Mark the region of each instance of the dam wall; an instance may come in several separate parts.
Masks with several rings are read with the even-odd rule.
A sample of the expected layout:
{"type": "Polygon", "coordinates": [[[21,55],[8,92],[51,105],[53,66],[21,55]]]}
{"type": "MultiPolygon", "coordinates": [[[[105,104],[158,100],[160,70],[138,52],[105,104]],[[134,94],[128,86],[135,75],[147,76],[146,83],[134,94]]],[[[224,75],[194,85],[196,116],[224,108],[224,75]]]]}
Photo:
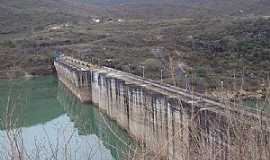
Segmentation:
{"type": "Polygon", "coordinates": [[[119,125],[129,133],[129,135],[145,147],[154,150],[158,150],[162,149],[164,156],[171,157],[168,159],[177,159],[175,155],[181,155],[184,150],[177,150],[177,148],[187,148],[183,146],[188,145],[188,119],[189,115],[183,110],[176,109],[174,106],[178,105],[176,100],[150,90],[148,90],[141,86],[133,84],[130,84],[120,79],[105,74],[97,70],[84,71],[73,68],[60,62],[55,62],[55,65],[59,80],[77,97],[83,102],[91,102],[97,105],[99,109],[106,113],[110,118],[115,120],[119,125]],[[179,131],[177,134],[181,135],[181,139],[174,139],[175,131],[179,131]]]}
{"type": "Polygon", "coordinates": [[[57,71],[58,78],[65,86],[69,88],[72,93],[78,98],[79,98],[81,102],[85,103],[86,102],[91,102],[92,98],[91,87],[91,77],[90,72],[79,70],[71,66],[59,62],[55,62],[54,65],[57,71]]]}
{"type": "Polygon", "coordinates": [[[54,64],[57,71],[58,79],[82,102],[90,102],[96,104],[99,110],[107,114],[112,119],[116,121],[120,127],[126,130],[132,138],[138,142],[149,153],[153,153],[157,152],[163,158],[173,160],[198,159],[191,155],[213,155],[217,159],[229,159],[226,131],[226,125],[223,114],[219,114],[214,110],[209,109],[209,104],[203,103],[198,103],[193,100],[189,100],[189,95],[177,96],[174,92],[173,88],[167,88],[163,89],[156,86],[151,82],[142,80],[133,75],[105,67],[99,67],[74,59],[65,57],[55,61],[54,64]]]}

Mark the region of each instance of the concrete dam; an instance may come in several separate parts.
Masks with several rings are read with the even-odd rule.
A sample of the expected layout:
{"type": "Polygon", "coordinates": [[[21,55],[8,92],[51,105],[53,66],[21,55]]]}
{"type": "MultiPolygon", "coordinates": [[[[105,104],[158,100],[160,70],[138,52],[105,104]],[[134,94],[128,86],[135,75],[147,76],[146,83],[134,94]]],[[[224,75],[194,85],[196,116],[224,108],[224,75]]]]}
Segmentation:
{"type": "MultiPolygon", "coordinates": [[[[215,100],[196,93],[190,93],[183,89],[165,84],[160,84],[150,80],[128,73],[116,70],[111,68],[98,66],[66,56],[61,56],[54,61],[54,63],[59,80],[83,103],[93,103],[97,106],[99,110],[105,113],[112,119],[118,123],[120,127],[127,131],[130,136],[140,144],[144,148],[150,152],[158,152],[159,156],[169,160],[199,159],[194,155],[198,155],[202,159],[208,159],[201,157],[205,155],[210,156],[214,159],[230,159],[237,154],[230,151],[235,149],[230,144],[229,139],[231,134],[228,130],[227,117],[227,112],[239,115],[247,119],[256,121],[258,117],[254,111],[246,110],[240,110],[235,107],[228,107],[224,104],[215,100]]],[[[261,124],[267,124],[267,117],[262,114],[261,119],[265,119],[261,124]]],[[[268,140],[269,136],[263,137],[268,140]]]]}

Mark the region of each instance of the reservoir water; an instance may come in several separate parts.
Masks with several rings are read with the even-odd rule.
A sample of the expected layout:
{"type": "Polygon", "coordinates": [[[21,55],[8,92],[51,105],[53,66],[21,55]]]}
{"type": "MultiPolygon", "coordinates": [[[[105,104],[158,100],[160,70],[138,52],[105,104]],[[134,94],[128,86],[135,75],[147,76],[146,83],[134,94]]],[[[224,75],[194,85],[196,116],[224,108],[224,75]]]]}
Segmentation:
{"type": "Polygon", "coordinates": [[[20,158],[29,160],[50,159],[74,159],[82,160],[86,159],[99,160],[115,160],[123,158],[133,146],[134,142],[128,137],[127,133],[123,130],[113,121],[100,112],[97,107],[90,104],[81,104],[62,84],[57,82],[57,78],[50,76],[46,76],[29,79],[5,80],[0,80],[0,160],[6,160],[20,158]]]}

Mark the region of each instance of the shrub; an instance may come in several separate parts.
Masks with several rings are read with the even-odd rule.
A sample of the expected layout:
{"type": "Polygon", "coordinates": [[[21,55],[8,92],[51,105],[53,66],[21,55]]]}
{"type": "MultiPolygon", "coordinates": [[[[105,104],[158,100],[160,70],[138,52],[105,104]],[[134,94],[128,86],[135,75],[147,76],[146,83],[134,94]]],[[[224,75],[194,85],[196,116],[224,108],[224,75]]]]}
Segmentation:
{"type": "Polygon", "coordinates": [[[2,41],[4,42],[0,42],[0,47],[7,48],[16,48],[16,46],[14,42],[10,41],[2,41]]]}

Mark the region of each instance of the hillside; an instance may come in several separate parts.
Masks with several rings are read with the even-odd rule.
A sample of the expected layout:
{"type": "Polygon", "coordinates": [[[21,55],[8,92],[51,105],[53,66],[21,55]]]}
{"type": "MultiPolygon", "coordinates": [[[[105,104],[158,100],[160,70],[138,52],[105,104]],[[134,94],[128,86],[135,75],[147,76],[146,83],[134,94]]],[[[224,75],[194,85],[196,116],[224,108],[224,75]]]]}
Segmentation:
{"type": "Polygon", "coordinates": [[[87,21],[89,17],[93,15],[97,15],[102,13],[101,9],[94,5],[86,5],[82,3],[76,1],[68,0],[46,0],[42,1],[38,0],[22,0],[24,1],[16,0],[2,0],[0,6],[0,35],[4,36],[7,34],[14,34],[32,31],[43,29],[45,27],[50,24],[59,24],[69,22],[78,23],[81,21],[87,21]]]}
{"type": "Polygon", "coordinates": [[[169,0],[165,1],[161,0],[150,0],[146,1],[140,0],[76,0],[25,0],[21,1],[17,0],[2,0],[0,6],[0,34],[18,33],[30,30],[36,30],[41,28],[46,25],[54,23],[75,22],[73,23],[87,22],[91,16],[101,16],[143,19],[148,18],[155,19],[166,18],[164,19],[189,17],[190,18],[198,17],[227,16],[267,15],[270,15],[270,2],[267,0],[191,0],[169,0]]]}
{"type": "Polygon", "coordinates": [[[36,0],[14,1],[3,0],[0,6],[0,33],[1,77],[29,74],[51,74],[51,57],[55,51],[59,51],[86,59],[95,61],[110,66],[140,75],[142,71],[140,66],[144,65],[147,78],[160,79],[160,68],[164,69],[164,78],[166,82],[184,86],[185,81],[184,74],[188,74],[193,84],[201,89],[215,89],[220,87],[220,80],[225,81],[225,85],[230,89],[234,74],[239,87],[244,76],[245,82],[244,88],[248,90],[255,90],[262,85],[262,81],[266,78],[270,70],[269,47],[270,42],[269,33],[269,1],[239,0],[230,1],[216,0],[193,0],[147,1],[137,0],[117,1],[105,0],[101,1],[93,0],[50,0],[44,1],[36,0]],[[91,22],[92,17],[104,18],[104,23],[95,23],[91,22]],[[4,70],[16,70],[16,72],[6,75],[4,70]],[[170,70],[174,70],[176,82],[173,81],[170,70]],[[52,29],[54,25],[58,29],[52,29]],[[118,22],[119,18],[124,21],[118,22]],[[175,65],[172,69],[171,64],[175,65]]]}
{"type": "Polygon", "coordinates": [[[148,1],[140,0],[117,0],[113,1],[109,0],[104,0],[100,1],[94,0],[83,0],[81,1],[105,7],[111,12],[109,13],[120,16],[136,18],[164,18],[195,17],[202,16],[206,17],[211,16],[236,16],[259,15],[270,15],[270,2],[267,0],[212,0],[157,0],[146,0],[148,1]]]}

